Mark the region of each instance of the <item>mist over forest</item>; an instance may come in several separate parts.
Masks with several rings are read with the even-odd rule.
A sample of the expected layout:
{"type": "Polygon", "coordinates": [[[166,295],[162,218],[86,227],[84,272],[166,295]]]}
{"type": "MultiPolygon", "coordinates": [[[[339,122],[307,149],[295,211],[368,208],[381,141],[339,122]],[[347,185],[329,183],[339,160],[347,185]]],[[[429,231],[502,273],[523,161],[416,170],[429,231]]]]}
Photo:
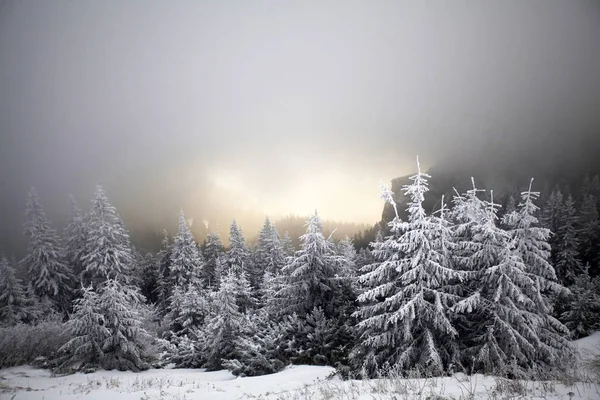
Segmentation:
{"type": "MultiPolygon", "coordinates": [[[[488,398],[581,397],[600,394],[600,353],[582,354],[600,339],[600,2],[590,0],[309,2],[133,1],[0,0],[0,392],[50,399],[68,392],[80,396],[99,389],[150,399],[173,394],[172,381],[137,378],[172,369],[174,377],[196,376],[185,393],[212,391],[220,398],[248,398],[244,384],[267,382],[253,398],[286,398],[273,382],[291,372],[294,384],[328,372],[325,381],[351,387],[347,393],[321,391],[322,398],[395,398],[398,394],[440,399],[449,381],[456,398],[474,399],[478,377],[495,384],[488,398]],[[93,377],[76,387],[79,372],[104,375],[105,387],[93,377]],[[209,382],[212,376],[235,382],[225,390],[209,382]],[[121,388],[115,369],[135,390],[121,388]],[[408,388],[417,380],[432,386],[408,388]],[[244,378],[271,375],[263,381],[244,378]]],[[[302,396],[309,399],[316,393],[313,381],[302,396]]]]}
{"type": "Polygon", "coordinates": [[[599,11],[595,1],[532,1],[525,5],[513,1],[425,5],[382,2],[366,8],[356,1],[331,9],[303,2],[275,5],[263,1],[253,5],[182,1],[175,5],[155,3],[2,1],[0,8],[0,161],[1,247],[6,253],[23,252],[24,196],[35,186],[51,219],[60,227],[68,214],[68,193],[85,209],[97,183],[103,185],[131,230],[140,238],[158,236],[164,227],[173,232],[180,208],[200,227],[200,220],[224,228],[235,218],[247,232],[258,232],[265,214],[276,220],[291,214],[308,216],[317,208],[324,219],[372,225],[380,220],[382,204],[376,196],[379,178],[388,181],[412,173],[414,156],[420,155],[425,169],[437,165],[442,172],[475,175],[491,170],[508,176],[514,169],[529,177],[544,172],[579,175],[597,167],[600,86],[599,11]]]}

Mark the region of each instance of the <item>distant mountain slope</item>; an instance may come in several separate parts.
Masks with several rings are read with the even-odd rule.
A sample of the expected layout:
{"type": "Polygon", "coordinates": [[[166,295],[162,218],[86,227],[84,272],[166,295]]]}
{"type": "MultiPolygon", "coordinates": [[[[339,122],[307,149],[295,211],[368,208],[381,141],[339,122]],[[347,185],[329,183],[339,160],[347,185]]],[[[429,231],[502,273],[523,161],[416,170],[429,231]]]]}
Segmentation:
{"type": "MultiPolygon", "coordinates": [[[[442,160],[427,171],[431,176],[428,195],[426,195],[425,206],[429,212],[440,207],[441,195],[445,195],[445,202],[450,206],[455,187],[461,193],[471,187],[471,177],[475,178],[476,187],[483,189],[494,191],[494,198],[497,203],[504,204],[511,193],[516,195],[527,186],[532,176],[535,180],[534,189],[541,192],[542,203],[555,185],[559,185],[577,192],[586,174],[593,175],[600,173],[600,133],[583,142],[571,144],[565,143],[561,148],[550,143],[533,148],[529,146],[514,148],[498,146],[450,159],[442,160]]],[[[392,188],[401,218],[405,217],[406,201],[402,193],[402,186],[409,182],[409,175],[392,179],[392,188]]],[[[393,208],[387,203],[382,211],[382,222],[386,223],[393,218],[393,208]]]]}

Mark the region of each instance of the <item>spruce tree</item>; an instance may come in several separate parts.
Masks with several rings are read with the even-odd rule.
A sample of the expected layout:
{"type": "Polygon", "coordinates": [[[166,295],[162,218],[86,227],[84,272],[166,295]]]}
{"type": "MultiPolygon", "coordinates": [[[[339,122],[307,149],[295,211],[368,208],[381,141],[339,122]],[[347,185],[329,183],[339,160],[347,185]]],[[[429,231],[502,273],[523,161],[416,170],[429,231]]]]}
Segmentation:
{"type": "Polygon", "coordinates": [[[75,278],[74,286],[75,285],[79,286],[81,279],[81,275],[83,271],[83,258],[86,252],[86,237],[87,233],[85,220],[74,198],[71,194],[70,199],[70,211],[65,229],[63,235],[64,239],[66,260],[75,278]]]}
{"type": "Polygon", "coordinates": [[[261,276],[259,272],[252,261],[250,252],[246,245],[244,236],[241,230],[237,225],[236,220],[230,225],[229,249],[227,253],[227,261],[228,269],[233,269],[237,277],[241,275],[244,271],[254,290],[258,288],[261,276]]]}
{"type": "Polygon", "coordinates": [[[130,277],[134,263],[134,257],[130,243],[129,235],[115,209],[109,202],[102,187],[98,184],[89,218],[86,241],[86,254],[82,257],[83,265],[82,280],[86,286],[91,285],[97,289],[108,279],[119,279],[129,283],[130,277]]]}
{"type": "Polygon", "coordinates": [[[83,370],[96,369],[102,366],[102,362],[104,354],[104,345],[111,334],[110,330],[106,325],[105,317],[100,305],[100,296],[90,287],[83,289],[82,297],[75,300],[74,305],[74,312],[71,317],[67,322],[67,330],[72,337],[59,351],[60,356],[58,358],[61,364],[57,367],[56,372],[68,372],[72,370],[83,370]]]}
{"type": "Polygon", "coordinates": [[[539,338],[539,347],[536,351],[537,357],[535,361],[550,365],[572,352],[567,339],[568,331],[561,323],[552,316],[553,309],[550,301],[558,296],[564,296],[569,293],[564,287],[557,283],[557,279],[554,269],[550,263],[551,248],[549,241],[551,234],[550,230],[539,226],[537,215],[539,208],[535,203],[540,194],[532,190],[533,179],[531,179],[529,189],[521,193],[521,200],[517,209],[504,217],[505,224],[509,230],[516,252],[525,265],[525,272],[535,283],[534,290],[530,290],[528,295],[535,304],[535,310],[540,320],[537,334],[539,338]]]}
{"type": "Polygon", "coordinates": [[[200,274],[204,265],[204,261],[193,236],[186,221],[182,210],[179,219],[179,231],[172,246],[170,264],[170,275],[169,277],[172,288],[179,286],[185,289],[190,283],[195,284],[200,282],[200,274]]]}
{"type": "Polygon", "coordinates": [[[236,345],[241,327],[243,316],[238,307],[236,300],[236,274],[231,268],[222,278],[221,284],[219,290],[216,294],[212,303],[211,312],[208,318],[205,326],[200,333],[203,337],[201,349],[205,359],[205,367],[210,370],[217,370],[223,368],[225,360],[237,359],[238,355],[236,345]]]}
{"type": "Polygon", "coordinates": [[[396,295],[400,289],[396,282],[400,275],[396,269],[399,253],[392,250],[403,233],[399,230],[401,221],[397,212],[397,205],[393,197],[394,194],[386,184],[380,181],[381,197],[385,202],[391,204],[395,212],[395,219],[389,222],[390,228],[390,235],[384,238],[382,228],[377,231],[376,240],[370,243],[371,250],[368,254],[369,263],[365,263],[361,268],[357,283],[359,295],[358,300],[360,307],[355,316],[358,321],[355,331],[358,336],[358,344],[350,355],[355,370],[359,370],[370,376],[377,374],[384,364],[388,364],[394,358],[393,347],[375,349],[370,345],[365,345],[364,341],[373,336],[378,334],[377,329],[360,325],[364,319],[370,317],[365,310],[369,306],[378,308],[377,303],[382,303],[385,299],[396,295]],[[366,302],[365,296],[374,296],[375,300],[366,302]],[[369,291],[372,294],[364,294],[369,291]]]}
{"type": "Polygon", "coordinates": [[[543,209],[541,221],[543,226],[548,229],[553,233],[556,233],[560,224],[560,218],[563,208],[563,196],[561,192],[557,186],[551,193],[543,209]]]}
{"type": "Polygon", "coordinates": [[[142,296],[145,298],[147,303],[153,304],[157,304],[159,301],[160,286],[159,285],[159,263],[156,257],[152,253],[148,252],[140,258],[141,263],[138,269],[141,278],[140,283],[140,288],[142,296]]]}
{"type": "Polygon", "coordinates": [[[153,355],[149,353],[146,347],[146,339],[149,335],[141,326],[140,310],[142,299],[138,291],[133,287],[122,284],[118,281],[111,279],[105,284],[99,297],[99,305],[104,317],[105,327],[109,330],[109,335],[105,340],[102,347],[103,355],[101,368],[134,371],[149,369],[149,361],[153,360],[153,355]]]}
{"type": "Polygon", "coordinates": [[[226,256],[227,264],[226,266],[230,273],[234,273],[236,277],[234,290],[237,304],[242,313],[257,306],[262,277],[257,267],[254,263],[250,251],[246,246],[245,239],[241,230],[234,221],[230,227],[230,247],[226,256]]]}
{"type": "MultiPolygon", "coordinates": [[[[427,175],[419,170],[411,179],[412,183],[403,187],[404,194],[410,199],[407,207],[408,222],[401,222],[396,211],[396,217],[390,224],[392,235],[382,243],[375,243],[376,252],[384,259],[360,278],[371,287],[358,298],[363,305],[356,314],[360,321],[357,326],[360,333],[361,344],[356,355],[364,359],[364,369],[369,373],[374,373],[376,366],[387,364],[406,369],[418,368],[423,372],[438,374],[448,370],[452,364],[459,361],[456,339],[457,333],[450,321],[450,307],[458,300],[457,296],[447,292],[446,286],[454,280],[462,279],[461,273],[455,270],[450,256],[452,233],[442,214],[439,219],[428,216],[423,207],[424,196],[427,191],[427,175]]],[[[386,189],[383,196],[396,209],[391,193],[386,189]]]]}
{"type": "Polygon", "coordinates": [[[543,254],[543,237],[539,243],[541,251],[533,252],[527,262],[521,257],[519,248],[546,231],[532,229],[531,200],[534,196],[529,191],[524,194],[525,200],[521,205],[521,228],[529,226],[526,230],[521,231],[519,239],[514,239],[511,233],[500,229],[496,224],[498,205],[491,201],[482,201],[477,196],[475,185],[465,196],[456,199],[455,215],[461,227],[458,231],[463,233],[459,246],[462,250],[460,261],[462,268],[471,272],[467,285],[470,295],[455,306],[455,310],[463,317],[458,328],[461,332],[461,343],[464,348],[465,364],[475,371],[506,373],[508,367],[512,367],[512,374],[523,374],[536,364],[559,367],[559,360],[571,355],[571,350],[561,336],[564,327],[554,319],[549,319],[547,312],[552,309],[540,291],[552,287],[552,282],[543,275],[549,273],[539,258],[539,254],[543,254]]]}
{"type": "Polygon", "coordinates": [[[36,296],[41,299],[47,298],[51,300],[59,310],[64,311],[69,310],[72,292],[73,276],[65,261],[65,253],[59,241],[56,231],[51,227],[38,198],[36,191],[32,188],[28,196],[26,210],[25,234],[29,240],[27,254],[22,262],[27,268],[29,281],[36,296]]]}
{"type": "Polygon", "coordinates": [[[227,260],[227,254],[225,253],[220,253],[216,259],[215,266],[215,279],[218,284],[217,286],[212,288],[214,292],[216,289],[217,291],[221,281],[222,276],[226,273],[228,267],[226,266],[228,265],[227,260]]]}
{"type": "Polygon", "coordinates": [[[204,250],[205,262],[204,267],[202,272],[202,276],[205,286],[213,290],[217,290],[219,285],[219,281],[218,279],[220,266],[218,265],[220,261],[219,259],[224,252],[224,248],[219,236],[218,233],[209,233],[206,240],[204,250]]]}
{"type": "Polygon", "coordinates": [[[21,281],[16,275],[14,268],[4,256],[0,256],[0,325],[9,326],[24,322],[31,322],[33,318],[31,307],[33,303],[21,281]]]}
{"type": "Polygon", "coordinates": [[[163,239],[161,243],[161,248],[157,256],[158,269],[157,298],[159,309],[162,315],[166,314],[168,307],[169,299],[171,295],[171,284],[170,273],[171,265],[172,247],[170,243],[168,234],[166,230],[163,230],[163,239]]]}
{"type": "Polygon", "coordinates": [[[277,295],[282,288],[285,281],[285,277],[281,273],[274,275],[267,271],[266,270],[261,284],[260,299],[260,306],[266,310],[272,315],[276,315],[280,313],[280,302],[277,295]]]}
{"type": "Polygon", "coordinates": [[[307,363],[313,365],[331,365],[342,370],[346,370],[347,356],[354,343],[349,327],[345,325],[343,319],[337,318],[327,318],[320,307],[312,310],[303,323],[303,329],[295,334],[300,341],[305,337],[309,339],[307,346],[297,346],[299,351],[294,357],[293,362],[301,364],[307,363]]]}
{"type": "Polygon", "coordinates": [[[541,225],[551,231],[551,236],[549,240],[551,247],[551,265],[556,266],[557,255],[559,242],[557,234],[563,209],[563,195],[557,186],[551,193],[543,208],[541,218],[541,225]]]}
{"type": "Polygon", "coordinates": [[[579,219],[581,223],[580,238],[580,248],[579,252],[581,256],[582,264],[590,266],[590,275],[595,276],[599,273],[600,251],[600,219],[598,211],[598,200],[591,194],[584,197],[579,214],[579,219]]]}
{"type": "Polygon", "coordinates": [[[139,312],[141,301],[141,296],[133,287],[122,284],[116,280],[108,279],[102,286],[99,293],[90,287],[84,289],[83,297],[76,300],[74,313],[67,324],[68,329],[73,338],[62,347],[60,351],[64,354],[58,371],[81,370],[102,368],[108,370],[113,369],[135,371],[146,370],[154,356],[147,349],[147,342],[148,334],[141,326],[141,318],[139,312]]]}
{"type": "Polygon", "coordinates": [[[587,270],[584,273],[576,277],[574,283],[570,289],[572,293],[565,299],[568,303],[567,310],[561,315],[561,319],[570,331],[573,338],[578,339],[587,336],[596,331],[600,330],[600,277],[591,278],[587,270]]]}
{"type": "Polygon", "coordinates": [[[145,278],[143,274],[144,272],[146,262],[145,257],[136,247],[132,245],[131,248],[131,252],[133,257],[133,261],[130,269],[129,276],[129,284],[138,288],[141,289],[143,285],[143,281],[145,278]]]}
{"type": "Polygon", "coordinates": [[[365,273],[370,271],[370,267],[374,265],[375,259],[370,249],[368,248],[361,248],[357,255],[356,262],[356,271],[355,275],[356,277],[353,281],[353,285],[355,290],[358,295],[362,294],[367,288],[366,284],[360,280],[360,276],[365,273]]]}
{"type": "Polygon", "coordinates": [[[568,286],[574,282],[575,277],[583,273],[584,269],[583,265],[580,260],[579,247],[579,235],[577,227],[578,221],[576,214],[574,200],[570,194],[563,205],[558,223],[559,223],[556,234],[556,248],[555,267],[557,276],[559,280],[563,285],[568,286]]]}
{"type": "Polygon", "coordinates": [[[170,299],[171,309],[169,315],[167,316],[170,321],[170,334],[181,337],[186,336],[193,340],[197,340],[196,334],[196,330],[202,325],[209,310],[208,300],[202,288],[195,284],[191,283],[186,287],[182,287],[176,286],[170,299]]]}
{"type": "Polygon", "coordinates": [[[345,238],[340,241],[337,246],[337,252],[341,259],[342,264],[340,272],[342,276],[353,278],[356,276],[356,264],[358,255],[353,243],[351,239],[346,235],[345,238]]]}
{"type": "Polygon", "coordinates": [[[204,361],[201,343],[196,339],[191,338],[186,335],[180,336],[174,336],[170,338],[170,348],[165,357],[169,363],[173,363],[178,368],[199,368],[203,366],[204,361]]]}
{"type": "MultiPolygon", "coordinates": [[[[241,328],[238,338],[234,344],[236,358],[225,361],[223,366],[229,370],[235,375],[240,376],[255,376],[274,373],[282,370],[285,365],[278,355],[280,355],[278,350],[281,342],[280,331],[277,324],[270,319],[267,311],[260,310],[243,317],[241,328]]],[[[267,270],[266,274],[270,274],[267,270]]]]}
{"type": "Polygon", "coordinates": [[[337,297],[341,289],[341,282],[339,278],[342,262],[341,258],[336,254],[335,245],[323,236],[321,219],[316,212],[306,224],[306,233],[300,237],[301,247],[283,270],[286,280],[285,284],[278,296],[286,302],[282,311],[287,314],[296,313],[302,317],[317,307],[322,308],[328,317],[336,315],[336,307],[341,299],[337,297]]]}
{"type": "Polygon", "coordinates": [[[266,270],[271,274],[278,274],[285,263],[285,256],[279,235],[275,227],[267,217],[263,226],[259,234],[258,243],[255,259],[258,272],[262,272],[262,275],[266,270]]]}
{"type": "MultiPolygon", "coordinates": [[[[503,221],[514,242],[515,249],[527,267],[528,272],[545,280],[547,284],[552,286],[554,292],[562,292],[564,289],[554,283],[557,279],[554,269],[550,263],[551,247],[549,243],[552,234],[550,229],[539,226],[539,221],[536,216],[540,208],[535,203],[541,193],[532,191],[533,178],[528,190],[521,193],[521,201],[516,209],[504,216],[503,221]]],[[[544,291],[548,289],[544,287],[544,291]]]]}
{"type": "Polygon", "coordinates": [[[234,288],[235,295],[238,308],[242,313],[246,313],[250,310],[257,308],[258,304],[259,290],[254,289],[251,284],[249,280],[245,271],[242,271],[235,281],[234,288]]]}
{"type": "Polygon", "coordinates": [[[285,257],[292,257],[294,254],[295,250],[292,239],[288,231],[286,231],[281,241],[282,245],[283,252],[285,257]]]}
{"type": "Polygon", "coordinates": [[[332,365],[340,368],[347,363],[347,355],[353,344],[353,338],[350,334],[350,326],[353,322],[351,315],[354,310],[355,295],[352,289],[350,279],[341,275],[342,258],[336,254],[335,244],[330,240],[325,238],[322,233],[322,223],[316,212],[308,222],[306,232],[300,238],[301,246],[282,271],[284,278],[281,290],[277,294],[274,304],[280,309],[277,315],[286,316],[294,315],[298,320],[299,324],[291,324],[287,332],[287,337],[297,338],[287,347],[288,357],[294,362],[304,362],[317,360],[308,354],[316,355],[317,349],[324,351],[319,357],[319,363],[332,365]],[[323,343],[323,336],[306,329],[310,327],[310,320],[318,314],[319,324],[324,323],[328,328],[328,332],[325,336],[331,342],[323,343]]]}

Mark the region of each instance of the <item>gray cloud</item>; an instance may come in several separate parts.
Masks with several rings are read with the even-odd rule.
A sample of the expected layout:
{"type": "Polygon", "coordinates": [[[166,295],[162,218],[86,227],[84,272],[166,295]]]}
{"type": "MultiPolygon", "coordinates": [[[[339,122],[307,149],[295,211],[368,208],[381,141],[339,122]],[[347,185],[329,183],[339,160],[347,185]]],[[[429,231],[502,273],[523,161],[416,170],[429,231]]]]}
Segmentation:
{"type": "Polygon", "coordinates": [[[278,214],[320,208],[327,218],[367,221],[377,220],[381,207],[376,187],[379,178],[389,179],[410,171],[416,154],[427,164],[493,146],[522,146],[551,141],[576,149],[587,146],[600,131],[600,5],[593,1],[371,2],[220,2],[216,1],[130,2],[31,1],[4,1],[0,7],[0,181],[4,237],[19,226],[27,187],[36,185],[44,203],[58,218],[66,207],[66,193],[72,192],[86,202],[97,181],[105,184],[113,201],[133,219],[156,222],[176,218],[176,209],[183,207],[198,218],[246,212],[278,214]]]}

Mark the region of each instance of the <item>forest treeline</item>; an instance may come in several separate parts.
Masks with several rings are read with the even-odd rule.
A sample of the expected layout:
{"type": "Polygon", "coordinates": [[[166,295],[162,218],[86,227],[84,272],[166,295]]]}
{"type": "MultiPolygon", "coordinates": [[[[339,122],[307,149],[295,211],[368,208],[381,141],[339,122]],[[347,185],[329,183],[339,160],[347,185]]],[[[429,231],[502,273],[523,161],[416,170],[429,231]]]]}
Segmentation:
{"type": "Polygon", "coordinates": [[[532,179],[518,196],[508,196],[502,207],[491,190],[480,189],[472,178],[468,190],[435,200],[435,210],[425,207],[430,176],[419,169],[401,189],[406,200],[401,206],[390,189],[382,184],[382,197],[395,213],[387,225],[354,237],[359,242],[372,235],[367,247],[347,237],[337,242],[323,232],[323,224],[317,212],[306,222],[305,230],[298,240],[278,231],[267,217],[255,246],[249,246],[237,222],[231,223],[227,249],[217,233],[209,233],[203,244],[196,241],[182,211],[177,234],[171,238],[165,233],[160,252],[143,254],[132,246],[127,228],[99,185],[88,211],[82,212],[73,199],[69,220],[62,234],[53,229],[33,188],[27,198],[24,232],[30,244],[23,260],[0,259],[0,365],[38,362],[60,373],[103,368],[136,371],[173,364],[177,367],[227,369],[238,375],[256,375],[275,372],[292,363],[331,365],[347,376],[376,376],[393,369],[437,376],[460,371],[520,376],[548,374],[567,368],[576,353],[570,341],[600,328],[600,218],[600,179],[586,177],[577,194],[556,186],[542,203],[532,179]]]}

